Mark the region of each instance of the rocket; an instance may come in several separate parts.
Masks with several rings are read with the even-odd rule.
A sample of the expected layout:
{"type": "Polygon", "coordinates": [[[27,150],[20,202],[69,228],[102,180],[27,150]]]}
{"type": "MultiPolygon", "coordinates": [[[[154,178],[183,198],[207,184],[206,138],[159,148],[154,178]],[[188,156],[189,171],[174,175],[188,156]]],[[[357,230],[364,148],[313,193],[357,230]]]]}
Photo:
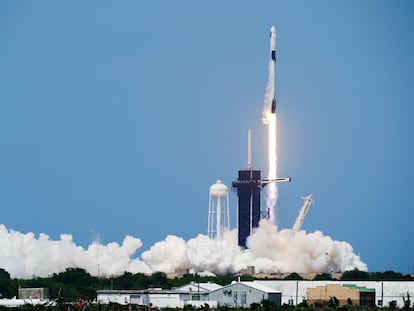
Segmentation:
{"type": "MultiPolygon", "coordinates": [[[[272,26],[270,32],[270,57],[272,62],[274,67],[276,64],[276,30],[274,26],[272,26]]],[[[272,101],[271,112],[274,114],[276,110],[276,102],[275,93],[272,101]]]]}
{"type": "Polygon", "coordinates": [[[271,27],[270,36],[270,56],[273,62],[277,61],[276,60],[276,30],[274,26],[271,27]]]}

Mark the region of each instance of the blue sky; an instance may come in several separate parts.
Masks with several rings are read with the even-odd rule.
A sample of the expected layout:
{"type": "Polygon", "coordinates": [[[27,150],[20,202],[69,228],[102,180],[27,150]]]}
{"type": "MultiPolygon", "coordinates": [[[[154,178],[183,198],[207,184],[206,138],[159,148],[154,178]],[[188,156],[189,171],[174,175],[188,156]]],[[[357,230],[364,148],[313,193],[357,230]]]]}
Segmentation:
{"type": "MultiPolygon", "coordinates": [[[[266,130],[261,121],[262,106],[267,74],[270,26],[277,27],[277,74],[279,174],[292,177],[292,183],[280,185],[277,215],[279,228],[290,228],[303,202],[299,197],[312,193],[315,201],[302,228],[309,232],[319,230],[335,239],[349,242],[372,271],[414,272],[414,254],[411,231],[414,215],[412,201],[413,153],[414,43],[414,4],[410,1],[175,1],[1,1],[0,6],[0,188],[1,223],[20,232],[46,233],[55,240],[63,233],[71,233],[78,244],[86,246],[98,237],[102,243],[121,241],[126,234],[142,238],[144,251],[170,233],[188,239],[207,231],[208,189],[219,178],[230,186],[240,168],[246,168],[247,128],[253,129],[253,166],[266,172],[266,130]]],[[[233,228],[236,222],[236,195],[231,193],[230,200],[233,228]]]]}

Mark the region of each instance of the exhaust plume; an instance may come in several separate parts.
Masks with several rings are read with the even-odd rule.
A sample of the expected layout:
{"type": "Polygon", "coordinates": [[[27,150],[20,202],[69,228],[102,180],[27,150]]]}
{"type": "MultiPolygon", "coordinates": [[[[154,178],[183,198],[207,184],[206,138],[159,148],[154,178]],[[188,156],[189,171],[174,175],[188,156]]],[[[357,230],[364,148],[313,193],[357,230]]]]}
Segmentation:
{"type": "Polygon", "coordinates": [[[120,275],[125,272],[150,274],[154,272],[179,273],[190,271],[197,273],[211,273],[219,275],[236,273],[253,265],[257,273],[288,273],[292,272],[305,273],[326,273],[356,269],[367,271],[367,265],[361,261],[359,256],[355,255],[350,244],[333,240],[319,231],[307,234],[304,230],[295,233],[288,229],[277,231],[277,227],[268,220],[262,220],[258,228],[247,240],[248,250],[242,251],[237,244],[237,230],[226,231],[222,238],[214,240],[205,235],[200,235],[187,241],[179,237],[168,235],[165,240],[156,243],[148,250],[143,252],[140,258],[134,257],[135,253],[143,246],[141,240],[131,236],[126,236],[121,244],[114,242],[105,245],[95,242],[86,248],[76,245],[71,235],[62,233],[59,240],[51,240],[48,235],[42,233],[37,237],[32,233],[23,234],[0,225],[0,267],[9,272],[12,277],[27,279],[34,276],[43,277],[64,271],[68,268],[82,268],[92,275],[104,277],[120,275]]]}

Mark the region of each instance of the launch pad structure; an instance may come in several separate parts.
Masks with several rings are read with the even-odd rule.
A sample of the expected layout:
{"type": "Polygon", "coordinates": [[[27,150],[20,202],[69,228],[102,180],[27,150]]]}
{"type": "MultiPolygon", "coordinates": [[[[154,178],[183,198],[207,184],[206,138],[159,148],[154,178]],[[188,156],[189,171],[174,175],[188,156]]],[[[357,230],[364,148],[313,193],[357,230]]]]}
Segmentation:
{"type": "Polygon", "coordinates": [[[253,228],[258,228],[261,215],[261,191],[262,187],[261,184],[261,171],[248,168],[247,170],[238,170],[238,179],[232,182],[233,189],[237,191],[238,201],[237,226],[238,224],[238,245],[242,247],[246,248],[247,237],[251,235],[253,228]]]}
{"type": "Polygon", "coordinates": [[[247,248],[246,242],[248,237],[252,234],[254,228],[258,228],[260,219],[263,218],[268,218],[269,212],[261,210],[261,191],[267,184],[275,182],[291,182],[291,177],[284,178],[268,179],[262,179],[260,170],[255,170],[252,168],[251,155],[251,131],[249,128],[248,133],[248,160],[247,169],[238,170],[238,178],[232,182],[232,189],[237,192],[238,200],[237,226],[238,230],[238,245],[244,248],[247,248]]]}

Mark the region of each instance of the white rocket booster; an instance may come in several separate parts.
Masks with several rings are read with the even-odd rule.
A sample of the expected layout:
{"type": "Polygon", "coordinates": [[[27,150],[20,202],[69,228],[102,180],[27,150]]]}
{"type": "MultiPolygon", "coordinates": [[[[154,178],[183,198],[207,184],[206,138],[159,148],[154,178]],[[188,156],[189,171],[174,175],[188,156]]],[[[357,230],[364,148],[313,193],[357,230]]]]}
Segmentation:
{"type": "MultiPolygon", "coordinates": [[[[274,72],[275,71],[276,61],[276,30],[274,26],[271,27],[270,36],[270,57],[274,67],[273,68],[274,72]]],[[[271,112],[274,114],[276,110],[276,100],[275,93],[274,91],[271,108],[271,112]]]]}

